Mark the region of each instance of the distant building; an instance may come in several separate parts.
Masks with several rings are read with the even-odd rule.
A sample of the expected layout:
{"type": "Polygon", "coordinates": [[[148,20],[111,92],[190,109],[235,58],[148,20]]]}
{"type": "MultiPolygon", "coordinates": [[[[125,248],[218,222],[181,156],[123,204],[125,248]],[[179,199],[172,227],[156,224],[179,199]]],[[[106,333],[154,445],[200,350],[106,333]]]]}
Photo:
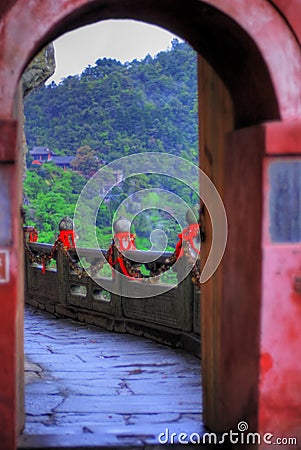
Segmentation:
{"type": "Polygon", "coordinates": [[[62,167],[64,170],[72,168],[71,163],[72,165],[72,162],[75,158],[72,156],[53,156],[50,161],[51,162],[52,162],[58,166],[62,167]]]}
{"type": "Polygon", "coordinates": [[[45,162],[50,161],[53,155],[54,155],[52,151],[49,148],[45,147],[33,147],[33,148],[30,152],[30,154],[33,158],[32,164],[35,165],[40,165],[45,162]]]}
{"type": "Polygon", "coordinates": [[[47,147],[33,147],[33,148],[30,152],[31,157],[32,155],[33,160],[31,164],[34,165],[41,165],[48,162],[52,162],[56,165],[63,168],[65,170],[71,168],[71,164],[74,159],[74,156],[58,156],[47,147]]]}

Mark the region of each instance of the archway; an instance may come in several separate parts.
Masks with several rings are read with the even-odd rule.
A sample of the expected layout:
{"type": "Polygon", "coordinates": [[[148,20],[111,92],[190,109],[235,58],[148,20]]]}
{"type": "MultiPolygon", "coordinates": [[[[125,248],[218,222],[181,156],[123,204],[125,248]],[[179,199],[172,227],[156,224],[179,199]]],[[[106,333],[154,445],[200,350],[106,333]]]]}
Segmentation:
{"type": "MultiPolygon", "coordinates": [[[[85,0],[55,2],[28,5],[26,0],[17,0],[5,16],[0,50],[2,56],[0,64],[2,131],[9,128],[11,137],[7,141],[2,140],[2,162],[16,161],[16,155],[9,147],[15,148],[15,122],[11,122],[17,83],[24,68],[33,55],[46,43],[63,32],[91,22],[113,18],[131,18],[155,24],[171,30],[186,40],[211,63],[228,88],[233,101],[236,128],[248,127],[229,136],[225,148],[216,159],[208,160],[214,171],[222,164],[221,173],[227,177],[224,194],[227,212],[231,218],[228,248],[221,270],[221,283],[216,296],[210,294],[212,301],[203,307],[207,321],[203,326],[203,332],[208,338],[203,352],[205,369],[209,367],[215,379],[214,387],[204,385],[207,396],[205,411],[212,411],[207,417],[207,425],[214,430],[233,428],[240,420],[247,419],[253,429],[261,426],[258,416],[260,402],[258,388],[260,341],[260,312],[262,297],[262,216],[263,204],[262,187],[258,180],[262,178],[262,160],[266,149],[265,128],[253,126],[267,121],[297,118],[301,111],[301,87],[299,83],[301,71],[301,59],[297,42],[284,20],[268,1],[251,1],[242,9],[238,0],[225,5],[222,0],[177,2],[166,0],[155,6],[149,1],[109,2],[85,0]],[[243,333],[246,344],[243,349],[237,337],[243,333]],[[242,301],[238,303],[235,298],[239,290],[242,301]],[[252,259],[245,258],[246,250],[252,254],[252,259]],[[290,45],[284,49],[281,43],[282,39],[290,45]],[[239,181],[243,175],[244,181],[243,187],[239,181]],[[234,392],[238,400],[233,404],[234,392]],[[249,202],[253,195],[257,201],[249,202]],[[283,62],[279,68],[278,57],[283,62]],[[251,227],[248,219],[251,215],[252,219],[251,227]],[[242,239],[247,245],[241,246],[242,239]],[[222,163],[221,156],[226,157],[222,163]]],[[[22,259],[16,243],[8,245],[13,263],[11,283],[2,289],[17,309],[18,294],[16,289],[17,265],[22,259]]],[[[1,321],[15,326],[16,311],[6,308],[1,321]]],[[[15,198],[13,210],[18,210],[20,189],[9,184],[10,195],[15,198]]],[[[8,405],[14,404],[16,380],[11,378],[8,405]]],[[[16,361],[8,357],[8,370],[16,374],[16,361]]],[[[18,242],[18,219],[12,214],[15,237],[18,242]]],[[[7,429],[7,448],[11,448],[12,424],[7,429]]],[[[18,169],[15,163],[11,175],[12,179],[16,179],[18,169]]],[[[10,406],[4,413],[15,420],[10,406]]],[[[11,341],[17,349],[16,338],[11,336],[11,341]]],[[[1,380],[6,381],[7,377],[2,375],[1,380]]]]}
{"type": "Polygon", "coordinates": [[[130,18],[161,26],[172,31],[186,40],[212,65],[228,87],[234,102],[236,124],[240,126],[258,123],[268,120],[296,117],[300,112],[301,106],[298,94],[300,90],[298,79],[301,69],[301,63],[297,44],[293,35],[285,22],[269,3],[256,1],[242,9],[237,0],[226,6],[221,0],[212,0],[206,3],[192,0],[185,5],[179,0],[175,3],[166,0],[155,7],[147,2],[130,1],[126,6],[117,1],[107,5],[100,1],[88,1],[80,0],[49,7],[37,5],[29,9],[22,0],[18,0],[5,17],[6,27],[5,37],[3,41],[5,58],[0,68],[1,77],[10,74],[11,80],[11,88],[1,95],[0,99],[4,102],[6,114],[11,111],[14,94],[19,77],[29,61],[43,45],[62,33],[96,21],[112,18],[130,18]],[[290,90],[285,81],[289,78],[294,86],[295,101],[291,96],[290,90]],[[284,38],[290,44],[290,48],[285,49],[280,45],[284,38]],[[273,51],[269,52],[269,48],[277,48],[277,59],[273,51]],[[279,69],[278,57],[284,62],[279,69]],[[23,27],[16,26],[20,20],[23,27]],[[32,23],[39,24],[32,28],[32,23]],[[6,41],[11,43],[6,48],[6,41]]]}

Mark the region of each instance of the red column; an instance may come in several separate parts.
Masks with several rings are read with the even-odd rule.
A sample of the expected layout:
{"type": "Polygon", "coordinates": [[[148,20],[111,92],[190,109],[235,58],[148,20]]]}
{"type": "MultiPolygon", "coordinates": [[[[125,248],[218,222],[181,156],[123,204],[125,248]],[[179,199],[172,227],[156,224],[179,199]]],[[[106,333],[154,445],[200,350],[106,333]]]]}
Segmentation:
{"type": "Polygon", "coordinates": [[[23,375],[24,371],[23,362],[23,306],[22,302],[23,294],[23,266],[20,215],[22,185],[21,166],[22,154],[17,152],[17,122],[12,120],[0,120],[0,202],[1,206],[0,215],[0,306],[1,310],[0,319],[0,444],[0,450],[14,450],[16,446],[16,435],[22,426],[23,410],[23,375]]]}

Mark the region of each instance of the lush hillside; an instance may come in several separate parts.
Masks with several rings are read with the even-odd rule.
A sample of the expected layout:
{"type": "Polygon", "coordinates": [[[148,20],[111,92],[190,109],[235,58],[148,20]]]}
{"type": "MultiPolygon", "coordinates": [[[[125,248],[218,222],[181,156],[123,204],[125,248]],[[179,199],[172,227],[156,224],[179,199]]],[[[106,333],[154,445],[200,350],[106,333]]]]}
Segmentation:
{"type": "MultiPolygon", "coordinates": [[[[91,160],[96,167],[103,160],[108,162],[132,153],[152,151],[173,153],[197,163],[197,108],[196,57],[194,51],[186,44],[174,40],[171,49],[160,53],[154,58],[147,56],[144,60],[123,64],[115,60],[99,59],[94,66],[87,67],[80,76],[70,76],[57,85],[53,83],[29,94],[25,101],[26,135],[29,148],[36,146],[45,146],[59,154],[77,156],[72,170],[65,171],[50,163],[45,163],[41,166],[28,166],[26,179],[24,184],[25,204],[28,225],[36,225],[40,232],[40,241],[53,242],[55,237],[59,220],[64,216],[73,214],[77,199],[91,172],[91,160]]],[[[198,199],[188,188],[167,177],[141,175],[125,181],[113,190],[107,200],[103,203],[97,219],[97,232],[101,246],[107,246],[111,235],[111,225],[116,209],[124,199],[138,189],[159,188],[174,192],[192,206],[198,199]]],[[[163,202],[162,196],[153,193],[152,203],[159,207],[138,215],[133,224],[142,248],[149,247],[149,233],[157,226],[169,233],[169,246],[175,246],[179,229],[172,219],[172,214],[178,207],[166,201],[169,214],[159,212],[163,202]]],[[[89,233],[94,230],[87,230],[87,245],[89,245],[89,233]]],[[[141,199],[141,209],[146,206],[141,199]]]]}
{"type": "Polygon", "coordinates": [[[195,161],[197,157],[197,106],[196,61],[195,53],[186,43],[179,43],[175,38],[171,50],[161,52],[155,57],[147,56],[144,60],[123,64],[115,60],[99,59],[94,66],[87,67],[80,76],[72,76],[65,78],[58,86],[54,83],[48,86],[44,86],[27,97],[25,103],[25,112],[26,118],[25,129],[29,148],[36,146],[46,146],[58,153],[73,155],[79,147],[87,145],[97,151],[99,157],[108,162],[121,156],[142,151],[164,151],[188,157],[195,161]]]}

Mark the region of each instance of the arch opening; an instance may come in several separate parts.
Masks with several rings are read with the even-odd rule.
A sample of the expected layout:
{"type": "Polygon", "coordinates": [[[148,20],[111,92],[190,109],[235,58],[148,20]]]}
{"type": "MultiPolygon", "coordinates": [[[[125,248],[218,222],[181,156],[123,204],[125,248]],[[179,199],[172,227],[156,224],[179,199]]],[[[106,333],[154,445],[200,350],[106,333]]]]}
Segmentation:
{"type": "MultiPolygon", "coordinates": [[[[178,2],[175,15],[171,20],[168,5],[164,3],[154,13],[136,5],[128,11],[122,11],[122,6],[118,5],[108,11],[87,5],[57,22],[40,41],[40,47],[62,33],[93,22],[97,20],[130,18],[161,26],[175,33],[190,43],[199,54],[203,55],[220,76],[229,90],[233,103],[235,127],[237,128],[279,118],[280,114],[270,76],[266,65],[257,47],[250,37],[232,20],[224,14],[217,10],[208,6],[200,8],[200,2],[191,2],[189,13],[183,10],[183,6],[178,2]],[[221,47],[220,42],[224,43],[221,47]]],[[[219,162],[217,158],[213,163],[216,167],[219,162]]],[[[221,150],[218,158],[223,154],[221,150]]]]}
{"type": "Polygon", "coordinates": [[[232,98],[234,109],[235,127],[240,128],[257,124],[268,121],[279,120],[281,116],[280,110],[270,72],[260,50],[254,40],[237,22],[220,10],[208,4],[194,0],[190,0],[189,4],[185,5],[180,1],[174,2],[171,6],[168,0],[163,1],[156,7],[146,5],[147,2],[137,2],[133,0],[126,8],[122,3],[117,2],[109,6],[105,6],[88,2],[68,15],[64,16],[48,30],[40,39],[39,45],[32,49],[23,69],[35,53],[47,43],[66,32],[99,21],[113,19],[131,19],[159,26],[177,35],[189,43],[213,68],[225,84],[232,98]]]}
{"type": "MultiPolygon", "coordinates": [[[[87,295],[87,289],[80,289],[83,287],[78,285],[72,285],[71,288],[73,296],[73,298],[76,294],[79,297],[83,297],[80,299],[84,301],[84,299],[87,295]]],[[[195,425],[194,429],[198,431],[201,430],[201,421],[200,421],[195,425]]],[[[167,378],[166,381],[168,383],[169,381],[172,387],[172,381],[167,378]]],[[[33,429],[34,428],[31,424],[31,426],[29,426],[29,429],[33,429]]],[[[101,412],[101,405],[99,408],[99,412],[101,412]]],[[[162,423],[164,421],[164,417],[162,417],[162,423]]],[[[104,427],[104,432],[105,430],[105,425],[104,427]]],[[[169,390],[172,391],[172,388],[169,390]]],[[[132,429],[133,433],[135,432],[132,429]]],[[[196,130],[196,134],[197,136],[197,132],[196,130]]],[[[193,90],[196,91],[196,89],[193,90]]],[[[70,96],[71,98],[71,95],[70,96]]],[[[197,129],[197,126],[196,127],[197,129]]],[[[77,299],[78,301],[78,298],[77,299]]],[[[172,319],[171,320],[172,322],[172,319]]],[[[83,390],[84,392],[84,389],[83,390]]],[[[159,396],[158,397],[159,399],[159,396]]],[[[109,427],[109,424],[108,425],[109,427]]],[[[161,427],[162,429],[162,426],[161,427]]]]}
{"type": "MultiPolygon", "coordinates": [[[[29,59],[45,44],[64,32],[97,20],[103,20],[111,18],[130,18],[156,24],[172,31],[186,40],[208,61],[220,76],[230,91],[234,106],[235,127],[239,128],[259,124],[263,122],[280,119],[284,116],[290,118],[295,117],[298,106],[290,99],[282,98],[283,93],[275,81],[270,62],[265,59],[264,50],[257,45],[256,34],[250,35],[229,15],[205,3],[192,0],[184,5],[180,2],[163,1],[154,9],[151,1],[139,2],[133,0],[122,6],[118,1],[106,6],[100,1],[77,1],[78,8],[66,1],[66,8],[58,11],[53,4],[52,17],[42,18],[37,8],[35,12],[39,17],[39,26],[36,33],[32,33],[34,21],[30,22],[30,31],[23,28],[24,35],[20,45],[20,53],[16,52],[16,59],[20,54],[25,55],[16,65],[17,69],[13,75],[14,83],[8,84],[8,94],[4,99],[4,112],[8,117],[12,107],[17,80],[29,59]],[[290,101],[293,105],[286,108],[290,101]]],[[[232,143],[239,147],[241,141],[249,145],[248,156],[245,161],[251,165],[249,176],[253,175],[261,180],[262,148],[257,148],[255,162],[252,157],[253,150],[245,135],[240,142],[242,134],[232,137],[232,143]]],[[[257,191],[259,202],[256,214],[256,226],[252,233],[257,232],[257,237],[248,241],[256,243],[256,254],[260,259],[261,253],[260,245],[262,198],[258,187],[257,191]]],[[[227,189],[232,191],[230,202],[235,206],[235,188],[239,187],[233,179],[227,189]]],[[[247,219],[234,214],[233,222],[239,228],[246,224],[247,219]]],[[[227,261],[237,262],[239,254],[227,254],[227,261]]],[[[231,392],[225,377],[226,386],[219,382],[219,388],[231,392]]],[[[258,336],[259,324],[257,323],[251,334],[258,336]]],[[[23,0],[15,2],[16,8],[20,7],[24,9],[23,0]]],[[[240,151],[240,159],[236,155],[236,163],[244,159],[244,152],[240,151]]],[[[256,397],[256,387],[255,391],[251,389],[245,393],[256,397]]],[[[215,315],[214,319],[216,324],[220,325],[220,317],[215,315]]],[[[260,287],[257,283],[257,299],[260,299],[260,287]]],[[[253,316],[257,320],[258,301],[253,316]]],[[[256,143],[257,136],[255,131],[251,143],[256,143]]],[[[260,277],[259,268],[256,272],[256,283],[260,277]]],[[[244,282],[247,278],[247,270],[240,281],[244,282]]],[[[235,173],[240,174],[240,167],[237,163],[235,173]]],[[[258,358],[256,354],[252,360],[255,366],[258,358]]],[[[223,355],[224,360],[229,356],[231,362],[231,355],[223,355]]],[[[250,191],[242,197],[249,198],[250,191]]],[[[231,162],[229,157],[227,163],[229,169],[231,162]]],[[[256,416],[256,404],[252,416],[256,416]]],[[[213,165],[217,168],[217,162],[213,160],[213,165]]],[[[221,330],[226,333],[224,323],[221,330]]],[[[12,65],[17,61],[12,57],[12,65]]],[[[223,164],[222,172],[225,172],[226,168],[223,164]]],[[[233,291],[235,284],[231,278],[233,291]]],[[[238,322],[233,318],[235,327],[238,322]]],[[[226,150],[231,152],[229,145],[226,150]]],[[[223,428],[223,424],[216,427],[223,428]]],[[[247,309],[242,313],[246,314],[247,309]]]]}

